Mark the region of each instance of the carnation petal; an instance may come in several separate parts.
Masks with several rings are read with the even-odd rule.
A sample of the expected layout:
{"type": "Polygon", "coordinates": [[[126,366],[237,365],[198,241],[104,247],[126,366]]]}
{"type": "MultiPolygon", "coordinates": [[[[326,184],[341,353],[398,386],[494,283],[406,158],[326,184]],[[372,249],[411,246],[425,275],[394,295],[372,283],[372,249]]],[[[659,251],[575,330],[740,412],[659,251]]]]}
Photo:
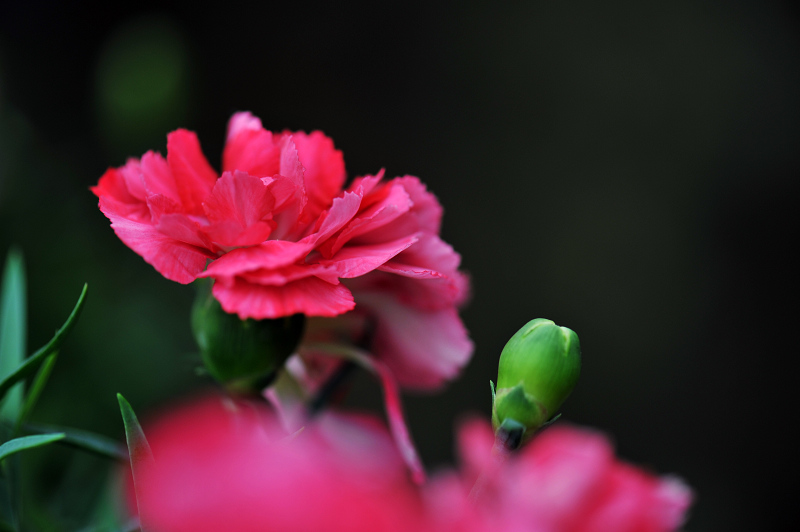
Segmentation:
{"type": "Polygon", "coordinates": [[[216,183],[204,204],[206,214],[210,222],[229,220],[235,220],[246,226],[263,219],[271,212],[274,201],[268,193],[267,187],[261,179],[240,171],[225,172],[216,183]]]}
{"type": "Polygon", "coordinates": [[[175,185],[184,208],[190,213],[202,214],[202,203],[211,191],[217,179],[217,174],[209,164],[202,152],[199,141],[195,133],[180,129],[168,134],[167,151],[168,149],[167,161],[174,177],[175,185]]]}
{"type": "Polygon", "coordinates": [[[323,414],[309,422],[301,435],[289,442],[266,406],[223,398],[211,398],[176,409],[144,429],[157,460],[144,471],[148,482],[140,502],[157,530],[175,532],[263,532],[282,531],[377,532],[403,532],[422,529],[423,509],[417,493],[407,480],[402,463],[384,427],[376,420],[363,417],[323,414]]]}
{"type": "Polygon", "coordinates": [[[313,246],[303,242],[297,242],[278,240],[267,240],[260,245],[234,249],[211,263],[206,270],[200,277],[210,277],[233,276],[249,271],[253,271],[263,268],[276,268],[292,264],[307,254],[313,246]]]}
{"type": "Polygon", "coordinates": [[[373,243],[377,240],[392,240],[412,233],[421,231],[433,235],[439,235],[443,210],[437,199],[432,193],[428,192],[424,184],[420,182],[418,178],[411,176],[406,176],[393,179],[387,182],[383,188],[390,187],[398,187],[403,189],[410,199],[411,208],[378,231],[366,233],[358,237],[359,243],[373,243]]]}
{"type": "Polygon", "coordinates": [[[338,279],[334,272],[329,272],[327,267],[319,264],[305,265],[307,264],[292,264],[292,265],[276,268],[263,269],[242,273],[239,277],[251,283],[263,285],[282,286],[297,280],[313,276],[321,278],[332,284],[338,284],[338,279]]]}
{"type": "Polygon", "coordinates": [[[454,251],[452,247],[433,234],[423,233],[418,242],[378,268],[379,271],[404,277],[395,281],[396,288],[395,292],[404,302],[420,307],[432,309],[441,308],[448,305],[461,305],[469,296],[469,278],[457,269],[460,264],[460,255],[454,251]]]}
{"type": "Polygon", "coordinates": [[[318,261],[323,265],[330,266],[340,278],[352,278],[361,276],[377,268],[396,255],[415,243],[418,239],[418,235],[413,235],[390,242],[380,244],[361,246],[347,246],[343,248],[332,258],[318,261]]]}
{"type": "Polygon", "coordinates": [[[385,173],[385,169],[381,169],[376,175],[369,175],[355,178],[348,188],[348,191],[359,191],[363,195],[367,195],[377,186],[383,178],[385,173]]]}
{"type": "Polygon", "coordinates": [[[233,115],[229,121],[228,125],[226,142],[230,141],[238,135],[242,131],[247,130],[258,131],[263,129],[262,123],[259,118],[252,115],[252,113],[246,111],[244,112],[238,112],[233,115]]]}
{"type": "Polygon", "coordinates": [[[279,162],[279,169],[274,181],[269,185],[272,193],[275,198],[274,218],[278,224],[275,230],[276,238],[283,238],[290,234],[296,233],[298,229],[296,225],[307,200],[304,183],[304,170],[299,158],[297,149],[291,136],[284,136],[281,140],[281,154],[279,162]]]}
{"type": "Polygon", "coordinates": [[[211,240],[222,246],[247,246],[261,243],[269,237],[273,226],[270,222],[274,199],[267,187],[261,179],[239,171],[225,172],[215,185],[203,206],[207,217],[211,225],[207,231],[211,240]]]}
{"type": "Polygon", "coordinates": [[[413,210],[418,226],[418,230],[425,231],[436,234],[440,233],[443,209],[435,195],[428,191],[426,186],[417,177],[411,176],[405,176],[397,178],[391,181],[402,185],[410,197],[414,205],[413,210]]]}
{"type": "Polygon", "coordinates": [[[228,139],[223,154],[223,171],[239,170],[258,177],[270,177],[279,172],[280,148],[277,142],[280,136],[276,139],[272,133],[262,128],[260,122],[249,122],[246,127],[234,127],[232,119],[228,139]]]}
{"type": "Polygon", "coordinates": [[[318,221],[318,230],[307,238],[315,243],[322,242],[338,231],[356,215],[361,204],[362,196],[355,192],[345,192],[343,195],[333,200],[331,207],[328,211],[322,213],[318,221]]]}
{"type": "Polygon", "coordinates": [[[392,294],[405,304],[420,309],[434,310],[461,305],[469,295],[469,276],[457,271],[447,275],[432,270],[416,270],[409,267],[405,269],[403,275],[395,275],[389,265],[396,266],[393,259],[369,274],[351,281],[351,289],[361,292],[380,291],[392,294]]]}
{"type": "Polygon", "coordinates": [[[495,440],[495,436],[491,426],[482,419],[472,418],[463,422],[458,429],[458,454],[462,469],[468,484],[474,484],[475,479],[482,473],[496,473],[491,452],[495,440]]]}
{"type": "MultiPolygon", "coordinates": [[[[365,233],[378,231],[410,209],[412,204],[408,195],[401,186],[382,187],[372,195],[365,196],[362,202],[362,210],[341,232],[336,238],[321,249],[322,253],[329,257],[338,252],[348,241],[365,233]]],[[[372,243],[380,239],[373,238],[372,243]]],[[[387,238],[386,240],[392,240],[395,238],[387,238]]]]}
{"type": "Polygon", "coordinates": [[[158,153],[149,150],[141,159],[138,163],[134,160],[129,162],[124,168],[124,172],[132,174],[138,170],[141,174],[144,185],[146,196],[154,194],[160,194],[176,202],[181,202],[179,193],[171,170],[166,159],[158,153]]]}
{"type": "Polygon", "coordinates": [[[199,224],[180,211],[180,207],[167,197],[160,195],[150,195],[147,200],[147,205],[150,211],[152,224],[157,230],[166,236],[191,245],[206,248],[210,247],[209,243],[202,238],[199,224]]]}
{"type": "Polygon", "coordinates": [[[679,527],[691,500],[691,490],[673,478],[658,478],[629,464],[616,460],[612,446],[603,435],[592,431],[561,425],[547,430],[526,447],[513,465],[514,479],[499,487],[505,503],[506,513],[513,523],[536,523],[544,529],[602,531],[633,530],[671,531],[679,527]],[[520,485],[528,489],[519,490],[520,485]]]}
{"type": "Polygon", "coordinates": [[[113,168],[109,168],[103,175],[96,186],[89,188],[97,197],[106,196],[110,196],[118,201],[130,204],[136,203],[138,199],[129,190],[126,181],[121,172],[117,169],[113,168]]]}
{"type": "Polygon", "coordinates": [[[133,159],[129,159],[125,165],[119,169],[120,172],[124,179],[126,187],[130,194],[139,201],[145,201],[147,194],[144,178],[140,161],[133,159]]]}
{"type": "Polygon", "coordinates": [[[195,280],[196,276],[203,271],[208,258],[212,256],[209,252],[201,248],[174,239],[162,233],[150,224],[127,219],[104,210],[111,221],[113,230],[123,242],[141,256],[160,273],[169,279],[183,284],[187,284],[195,280]]]}
{"type": "Polygon", "coordinates": [[[121,172],[116,169],[110,168],[106,172],[95,187],[90,187],[90,189],[100,200],[99,204],[105,203],[113,211],[127,218],[144,222],[149,220],[149,210],[144,202],[140,201],[129,192],[126,182],[121,172]]]}
{"type": "Polygon", "coordinates": [[[268,319],[289,316],[296,313],[302,313],[308,316],[335,316],[353,309],[355,305],[352,295],[348,289],[339,283],[335,285],[314,277],[308,277],[279,286],[272,286],[250,283],[241,278],[235,278],[229,283],[214,283],[213,294],[219,301],[226,312],[239,314],[240,318],[268,319]]]}
{"type": "Polygon", "coordinates": [[[601,434],[588,431],[569,429],[559,426],[544,432],[525,448],[517,463],[519,481],[530,487],[526,492],[510,496],[520,518],[527,514],[541,523],[559,528],[569,528],[586,519],[587,513],[605,490],[614,467],[614,453],[610,444],[601,434]]]}
{"type": "Polygon", "coordinates": [[[346,178],[343,155],[341,151],[334,148],[334,142],[320,131],[314,131],[309,134],[298,132],[293,134],[293,140],[297,148],[300,162],[305,170],[304,177],[305,187],[309,200],[304,215],[310,220],[317,216],[330,205],[332,200],[339,194],[346,178]]]}
{"type": "Polygon", "coordinates": [[[256,245],[266,240],[274,229],[274,224],[268,221],[258,221],[246,227],[235,221],[222,221],[207,228],[206,233],[211,242],[218,246],[225,248],[256,245]]]}
{"type": "Polygon", "coordinates": [[[440,310],[423,310],[406,305],[390,295],[376,292],[367,293],[359,291],[357,295],[359,307],[365,307],[376,319],[373,352],[391,368],[401,384],[410,388],[435,388],[444,381],[454,378],[471,357],[474,347],[455,308],[451,306],[440,310]]]}
{"type": "Polygon", "coordinates": [[[435,234],[429,233],[423,233],[417,244],[404,251],[399,261],[411,265],[420,266],[424,268],[449,274],[456,271],[460,265],[461,261],[461,257],[449,244],[445,242],[435,234]]]}
{"type": "MultiPolygon", "coordinates": [[[[471,421],[459,431],[460,454],[465,464],[462,480],[467,488],[472,485],[477,471],[482,474],[482,489],[477,498],[470,497],[471,507],[477,510],[472,522],[476,530],[530,530],[604,532],[633,531],[668,532],[680,527],[691,500],[691,490],[678,480],[670,477],[658,478],[643,470],[616,459],[612,446],[602,434],[561,424],[543,431],[518,453],[511,454],[499,461],[491,450],[493,437],[489,424],[484,421],[471,421]]],[[[463,521],[457,513],[452,522],[459,530],[463,521]]]]}
{"type": "Polygon", "coordinates": [[[293,135],[284,135],[281,140],[281,156],[279,162],[279,167],[278,174],[282,176],[287,177],[298,187],[303,186],[304,182],[304,168],[300,161],[297,147],[294,141],[293,135]]]}

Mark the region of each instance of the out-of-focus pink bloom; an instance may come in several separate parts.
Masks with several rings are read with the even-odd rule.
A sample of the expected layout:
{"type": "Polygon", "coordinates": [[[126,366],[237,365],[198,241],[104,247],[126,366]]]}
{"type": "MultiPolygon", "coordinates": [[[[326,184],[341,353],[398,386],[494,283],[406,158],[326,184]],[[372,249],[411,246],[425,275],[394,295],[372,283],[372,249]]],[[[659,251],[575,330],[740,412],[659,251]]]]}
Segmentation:
{"type": "Polygon", "coordinates": [[[474,420],[463,427],[459,437],[464,470],[460,482],[451,477],[442,479],[433,486],[429,499],[434,514],[449,515],[450,519],[438,524],[441,530],[483,531],[488,530],[553,532],[664,532],[677,530],[684,521],[692,496],[690,489],[678,479],[670,477],[657,477],[631,465],[618,461],[608,440],[596,432],[561,425],[546,430],[520,451],[503,461],[491,453],[494,439],[489,423],[474,420]],[[481,473],[481,488],[471,503],[465,495],[481,473]]]}
{"type": "Polygon", "coordinates": [[[346,177],[342,154],[322,132],[270,133],[250,113],[237,113],[230,120],[221,176],[207,163],[195,134],[182,129],[169,134],[166,158],[152,151],[122,167],[109,169],[92,189],[118,237],[167,278],[184,284],[205,276],[214,279],[213,293],[226,312],[238,314],[242,318],[275,318],[300,313],[310,316],[334,317],[359,307],[359,313],[368,318],[373,335],[367,348],[386,361],[404,385],[429,388],[453,377],[469,358],[473,348],[456,310],[468,294],[468,279],[458,269],[461,257],[439,238],[442,209],[437,200],[416,177],[407,176],[386,181],[381,174],[356,179],[346,190],[342,188],[346,177]]]}
{"type": "Polygon", "coordinates": [[[285,365],[285,373],[278,378],[274,385],[265,391],[264,396],[273,406],[282,426],[288,431],[297,431],[309,422],[308,402],[316,399],[323,387],[340,367],[344,360],[348,360],[369,372],[379,380],[383,390],[387,421],[398,450],[409,469],[413,479],[418,484],[424,483],[426,478],[424,467],[416,449],[406,423],[397,381],[388,366],[364,352],[350,347],[341,347],[337,349],[338,353],[321,353],[314,351],[312,346],[311,350],[305,349],[288,359],[285,365]],[[332,358],[330,354],[341,355],[341,359],[332,358]]]}
{"type": "Polygon", "coordinates": [[[422,488],[411,483],[403,463],[385,429],[370,418],[326,414],[309,422],[304,430],[290,436],[279,427],[271,411],[263,410],[263,405],[212,397],[177,408],[144,429],[155,458],[137,469],[140,514],[154,532],[251,532],[324,530],[328,531],[513,532],[669,532],[681,526],[692,497],[690,489],[677,479],[655,476],[617,460],[606,437],[590,431],[563,426],[547,429],[522,450],[502,461],[492,451],[494,439],[489,422],[477,421],[464,425],[459,436],[463,470],[441,472],[422,488]],[[468,495],[479,475],[483,477],[477,494],[468,495]]]}
{"type": "Polygon", "coordinates": [[[320,530],[331,531],[405,531],[418,529],[422,514],[421,501],[387,432],[371,419],[330,415],[321,416],[296,435],[288,436],[279,428],[271,414],[251,404],[214,397],[174,410],[144,430],[156,459],[141,472],[144,480],[139,503],[141,512],[154,532],[282,532],[320,530]]]}

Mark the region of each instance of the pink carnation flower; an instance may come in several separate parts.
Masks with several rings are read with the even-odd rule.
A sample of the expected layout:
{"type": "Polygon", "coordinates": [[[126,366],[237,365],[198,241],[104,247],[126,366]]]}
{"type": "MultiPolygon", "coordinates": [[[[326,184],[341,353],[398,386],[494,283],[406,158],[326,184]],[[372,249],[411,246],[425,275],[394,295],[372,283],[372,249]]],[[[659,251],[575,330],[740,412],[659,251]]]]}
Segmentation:
{"type": "MultiPolygon", "coordinates": [[[[366,316],[374,333],[367,347],[387,362],[403,384],[430,388],[455,375],[472,354],[472,345],[455,308],[467,297],[468,280],[459,270],[460,256],[438,237],[443,208],[417,178],[409,176],[384,181],[381,174],[358,178],[344,191],[345,171],[342,154],[322,132],[270,133],[249,113],[236,113],[231,119],[219,177],[203,155],[195,134],[182,129],[168,134],[167,158],[152,152],[107,171],[92,190],[99,198],[99,206],[119,238],[167,278],[184,284],[203,277],[214,279],[213,293],[226,311],[244,318],[266,319],[301,313],[307,316],[334,317],[358,307],[359,315],[366,316]]],[[[367,341],[351,331],[353,340],[367,341]]]]}
{"type": "Polygon", "coordinates": [[[566,426],[547,429],[522,450],[501,463],[492,453],[493,435],[487,422],[475,421],[464,426],[459,436],[463,464],[461,472],[442,472],[421,488],[412,483],[385,429],[369,418],[326,414],[308,423],[304,430],[291,436],[280,430],[272,414],[255,405],[214,397],[180,407],[144,429],[156,460],[142,463],[138,471],[141,518],[157,532],[325,531],[440,531],[492,532],[496,531],[573,532],[674,532],[682,523],[691,500],[690,490],[678,479],[657,477],[617,460],[608,441],[600,434],[566,426]],[[485,480],[477,496],[469,497],[470,490],[481,473],[485,480]]]}
{"type": "Polygon", "coordinates": [[[227,398],[210,397],[174,410],[144,430],[156,460],[142,463],[137,473],[140,517],[144,525],[157,532],[301,532],[314,530],[336,532],[408,531],[417,529],[422,507],[419,495],[411,482],[391,440],[379,424],[367,418],[324,415],[297,435],[289,436],[282,432],[272,415],[253,404],[234,402],[227,398]]]}
{"type": "Polygon", "coordinates": [[[677,530],[683,523],[692,499],[691,489],[675,477],[658,477],[616,459],[611,445],[603,435],[584,429],[561,425],[545,430],[527,446],[504,461],[493,451],[494,436],[488,423],[473,421],[463,426],[459,438],[460,452],[464,463],[461,477],[442,478],[432,491],[432,509],[435,514],[450,517],[439,523],[439,530],[487,531],[492,530],[551,532],[667,532],[677,530]],[[472,493],[472,502],[466,496],[481,474],[481,488],[472,493]]]}

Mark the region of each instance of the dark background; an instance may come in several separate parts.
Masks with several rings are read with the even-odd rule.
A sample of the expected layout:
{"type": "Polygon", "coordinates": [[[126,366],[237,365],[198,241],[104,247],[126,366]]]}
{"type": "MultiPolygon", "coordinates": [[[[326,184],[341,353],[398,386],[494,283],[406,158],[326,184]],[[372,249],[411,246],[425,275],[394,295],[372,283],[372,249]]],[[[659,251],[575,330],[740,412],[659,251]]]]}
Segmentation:
{"type": "MultiPolygon", "coordinates": [[[[567,421],[599,428],[612,436],[622,457],[659,473],[678,473],[697,491],[687,531],[785,530],[797,513],[795,375],[796,347],[790,337],[798,312],[791,282],[798,271],[785,255],[799,243],[795,220],[800,166],[800,56],[797,9],[788,2],[507,2],[327,4],[265,2],[245,10],[223,1],[212,10],[143,3],[114,5],[39,1],[0,3],[0,254],[16,244],[25,253],[29,283],[30,349],[40,346],[64,320],[86,280],[90,284],[89,305],[63,351],[36,415],[39,420],[77,426],[120,438],[122,429],[114,393],[122,392],[140,413],[164,404],[198,387],[188,316],[193,290],[164,279],[116,238],[88,190],[108,168],[151,149],[165,151],[165,133],[181,126],[196,131],[212,164],[218,167],[227,119],[236,110],[252,110],[268,129],[322,129],[343,150],[350,177],[386,168],[389,175],[418,174],[446,207],[443,235],[460,252],[473,280],[474,298],[462,314],[478,349],[462,378],[435,396],[408,396],[407,407],[413,432],[430,469],[452,462],[453,425],[466,412],[489,414],[489,387],[503,343],[530,318],[548,317],[579,332],[584,355],[582,380],[562,410],[567,421]]],[[[30,490],[45,502],[62,484],[72,487],[66,501],[45,503],[50,511],[80,521],[88,501],[98,492],[105,462],[70,451],[36,451],[30,490]]],[[[358,377],[352,404],[379,401],[377,385],[358,377]]]]}

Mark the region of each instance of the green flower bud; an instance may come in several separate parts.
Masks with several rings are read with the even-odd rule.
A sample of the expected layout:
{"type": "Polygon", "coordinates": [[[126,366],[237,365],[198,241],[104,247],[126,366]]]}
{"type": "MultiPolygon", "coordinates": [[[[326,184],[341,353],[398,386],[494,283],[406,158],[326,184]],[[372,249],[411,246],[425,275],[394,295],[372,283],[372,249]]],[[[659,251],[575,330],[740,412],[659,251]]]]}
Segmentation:
{"type": "Polygon", "coordinates": [[[210,284],[203,284],[197,296],[192,311],[192,329],[200,350],[204,365],[209,374],[231,391],[238,393],[258,392],[267,386],[288,357],[294,352],[302,336],[305,318],[302,314],[276,319],[257,320],[251,319],[241,320],[237,315],[226,313],[211,293],[210,284]]]}
{"type": "Polygon", "coordinates": [[[554,414],[574,388],[580,372],[581,358],[579,341],[575,332],[565,327],[559,327],[552,321],[539,318],[531,321],[524,326],[508,341],[501,354],[499,363],[497,389],[493,396],[492,420],[495,431],[503,427],[523,427],[523,441],[529,439],[537,429],[544,425],[554,414]]]}

